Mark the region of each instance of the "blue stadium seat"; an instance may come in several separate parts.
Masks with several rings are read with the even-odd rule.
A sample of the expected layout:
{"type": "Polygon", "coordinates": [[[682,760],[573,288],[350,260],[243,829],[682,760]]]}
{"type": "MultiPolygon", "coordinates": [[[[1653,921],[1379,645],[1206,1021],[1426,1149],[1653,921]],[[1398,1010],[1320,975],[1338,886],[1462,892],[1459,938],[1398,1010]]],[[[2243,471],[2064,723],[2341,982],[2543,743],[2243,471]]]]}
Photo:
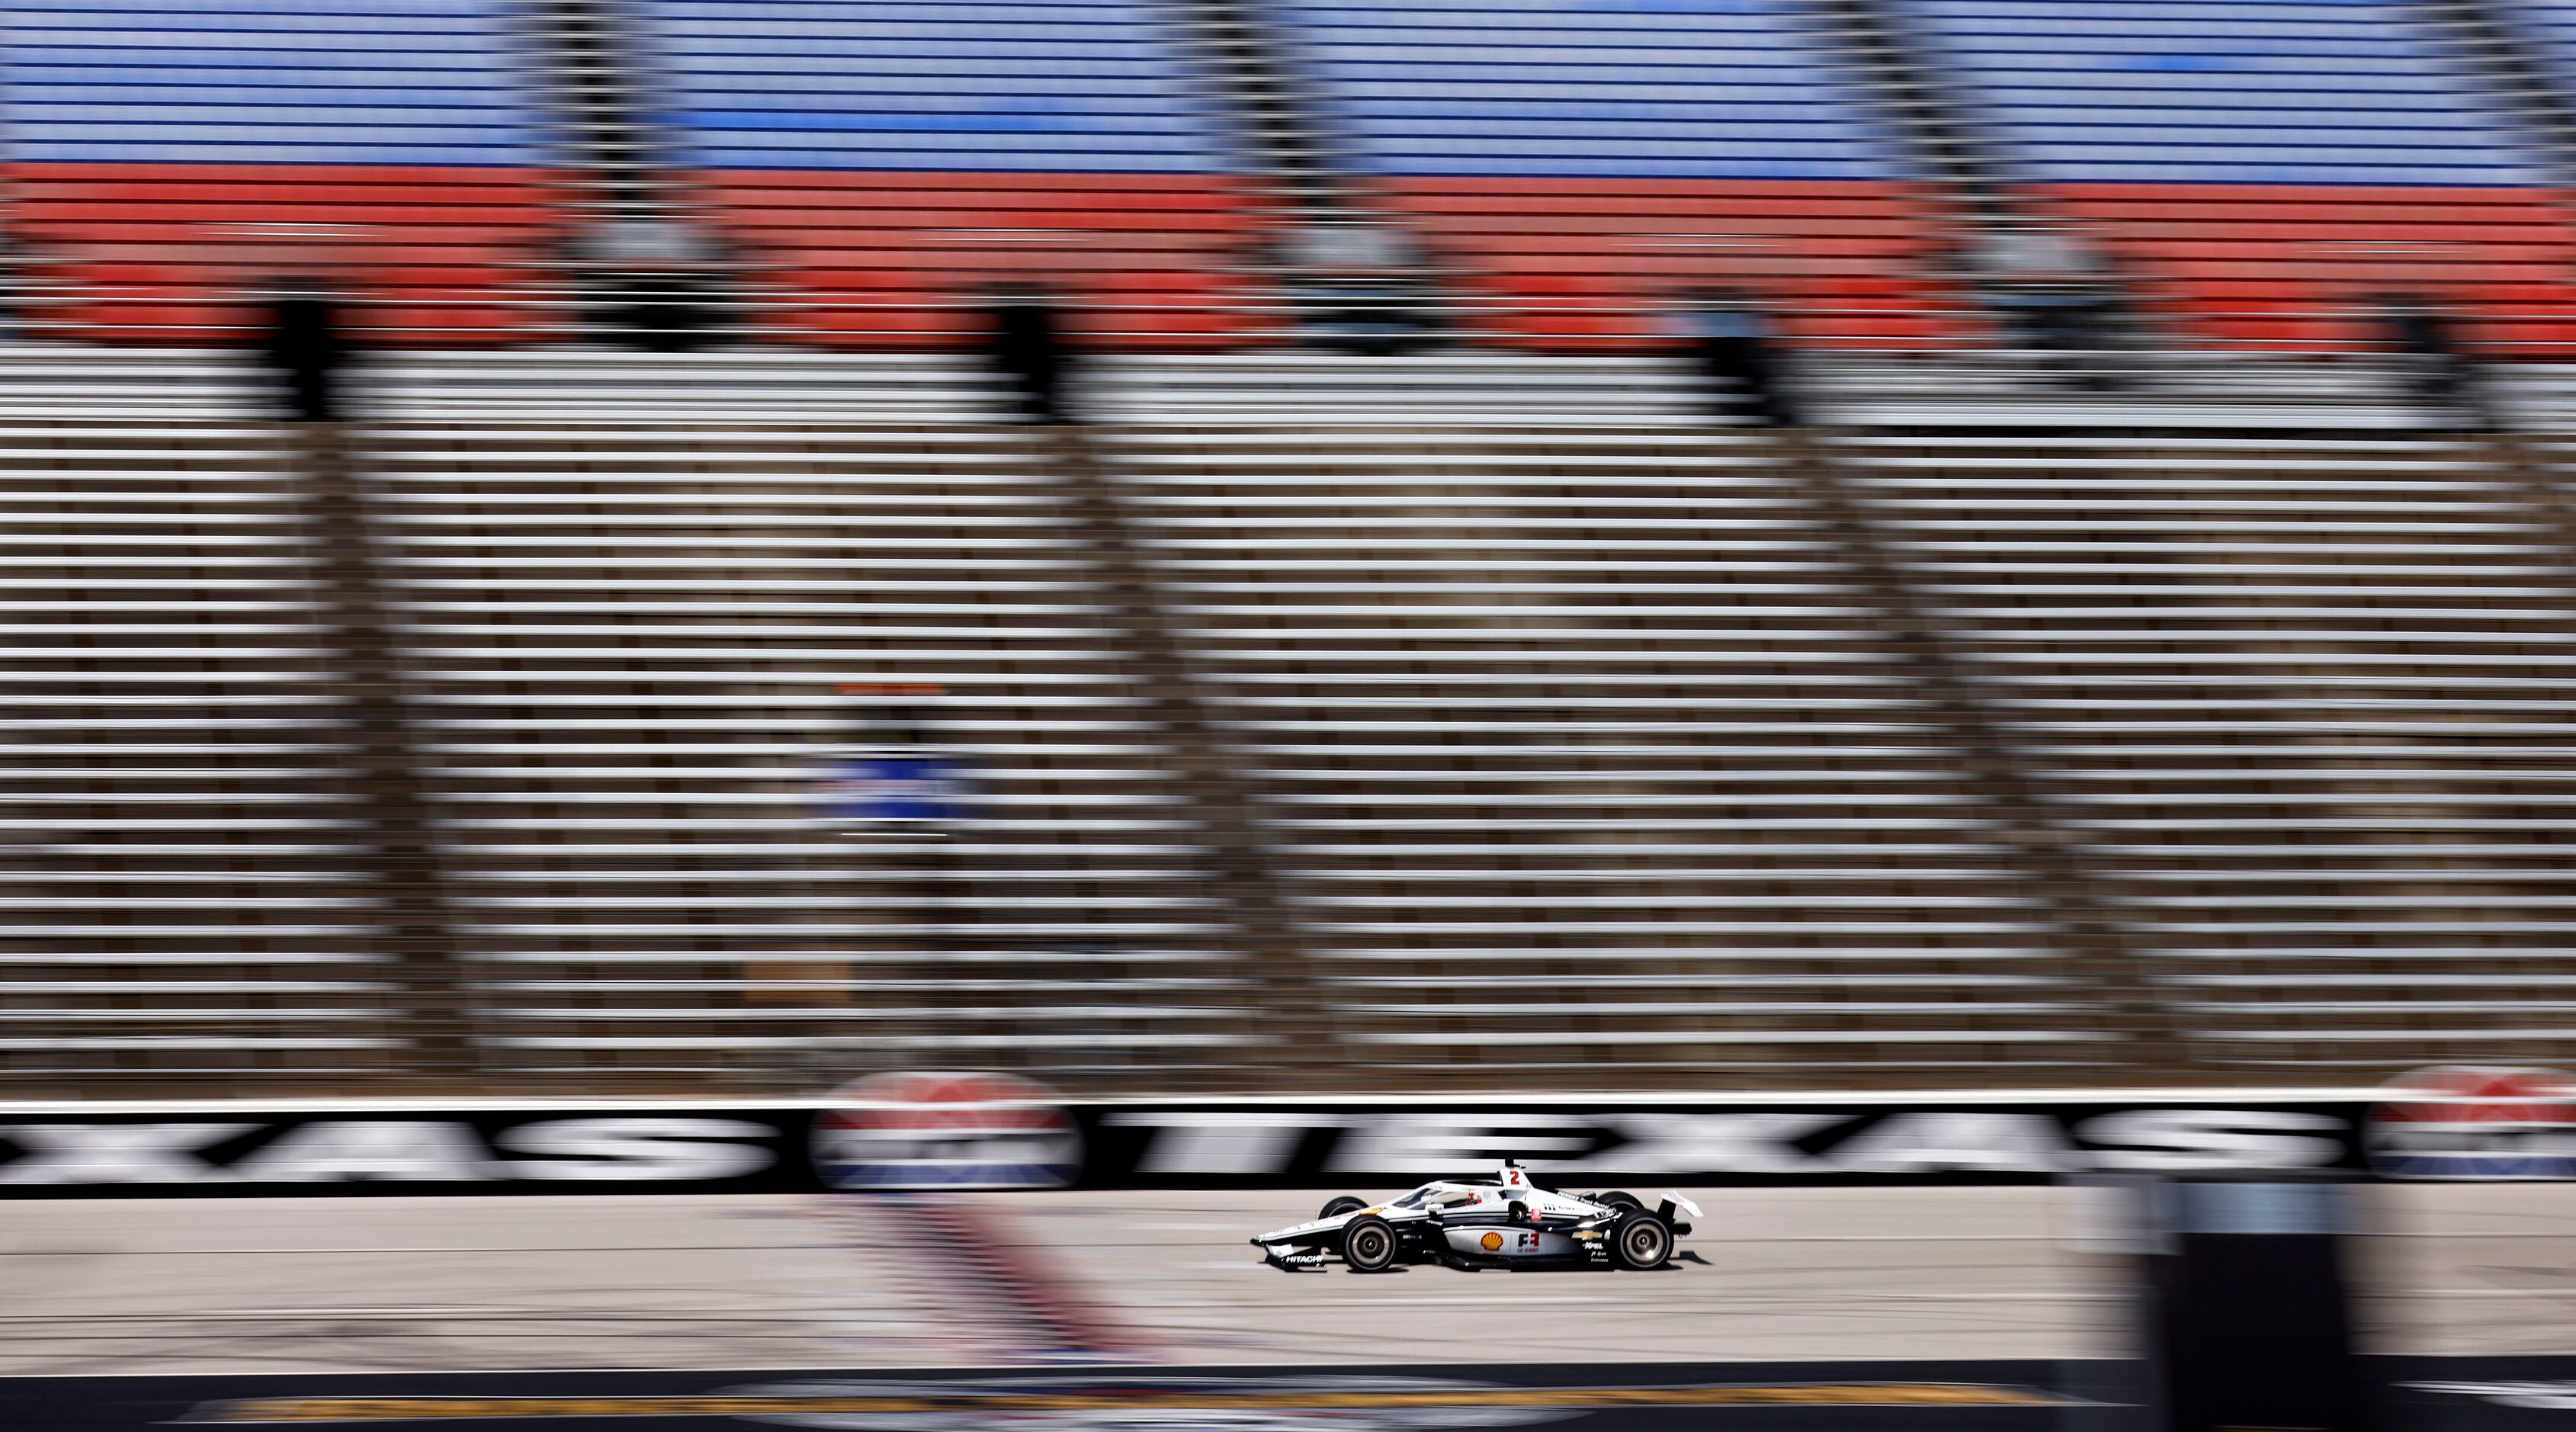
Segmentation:
{"type": "Polygon", "coordinates": [[[2194,182],[2304,184],[2516,185],[2539,182],[2539,172],[2512,128],[2449,63],[2404,6],[2371,0],[2153,0],[2096,8],[2006,0],[1910,0],[1939,64],[1960,83],[2038,180],[2057,182],[2194,182]]]}
{"type": "Polygon", "coordinates": [[[1887,139],[1837,81],[1825,39],[1808,31],[1800,7],[1781,0],[1277,0],[1293,63],[1312,82],[1340,156],[1384,207],[1405,214],[1469,295],[1469,322],[1510,340],[1548,346],[1633,348],[1664,341],[1649,314],[1683,286],[1722,282],[1767,293],[1808,340],[1918,335],[1926,305],[1913,277],[1928,234],[1887,139]]]}
{"type": "Polygon", "coordinates": [[[1280,13],[1302,37],[1303,54],[1362,170],[1391,176],[1500,175],[1741,179],[1884,179],[1893,169],[1860,110],[1838,102],[1821,56],[1796,28],[1786,7],[1766,0],[1503,0],[1499,3],[1436,3],[1432,0],[1285,0],[1280,13]]]}
{"type": "Polygon", "coordinates": [[[540,129],[502,0],[33,0],[12,6],[0,41],[15,231],[36,245],[67,301],[43,324],[90,336],[154,343],[221,341],[238,325],[241,285],[259,271],[287,267],[334,272],[376,300],[369,321],[391,342],[471,342],[525,326],[528,308],[513,296],[534,236],[548,225],[540,129]]]}
{"type": "Polygon", "coordinates": [[[336,0],[327,6],[275,0],[35,0],[12,5],[0,54],[14,158],[19,162],[523,165],[534,162],[536,124],[523,106],[498,0],[336,0]]]}
{"type": "Polygon", "coordinates": [[[1925,54],[2058,215],[2093,229],[2153,306],[2175,313],[2204,339],[2292,349],[2349,347],[2365,337],[2356,317],[2382,293],[2412,291],[2477,319],[2477,342],[2491,350],[2563,355],[2576,291],[2568,282],[2576,239],[2534,144],[2414,6],[2378,0],[2150,0],[2094,8],[2024,0],[1902,0],[1925,54]]]}
{"type": "Polygon", "coordinates": [[[2522,36],[2536,45],[2536,58],[2555,76],[2560,93],[2576,93],[2576,4],[2566,0],[2505,0],[2506,12],[2522,36]]]}
{"type": "Polygon", "coordinates": [[[861,0],[647,0],[658,57],[672,100],[662,118],[698,166],[722,169],[890,170],[1205,174],[1226,169],[1217,134],[1150,10],[1125,0],[997,0],[993,3],[865,3],[861,0]]]}
{"type": "Polygon", "coordinates": [[[1158,346],[1213,341],[1248,320],[1228,266],[1250,225],[1219,120],[1203,101],[1157,11],[1141,0],[885,0],[641,0],[665,106],[658,116],[699,196],[792,295],[782,321],[808,337],[887,346],[945,345],[961,336],[963,303],[1003,273],[1042,277],[1066,289],[1093,337],[1158,346]]]}

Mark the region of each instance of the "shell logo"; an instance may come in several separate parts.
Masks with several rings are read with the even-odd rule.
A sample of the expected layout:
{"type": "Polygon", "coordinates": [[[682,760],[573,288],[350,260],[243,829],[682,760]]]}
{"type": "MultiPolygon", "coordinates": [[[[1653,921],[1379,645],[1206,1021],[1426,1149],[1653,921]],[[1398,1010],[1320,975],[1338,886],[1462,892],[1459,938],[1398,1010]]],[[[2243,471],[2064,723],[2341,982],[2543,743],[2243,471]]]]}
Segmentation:
{"type": "Polygon", "coordinates": [[[1483,1248],[1488,1251],[1498,1251],[1502,1248],[1504,1240],[1499,1233],[1489,1232],[1483,1235],[1480,1241],[1483,1248]]]}

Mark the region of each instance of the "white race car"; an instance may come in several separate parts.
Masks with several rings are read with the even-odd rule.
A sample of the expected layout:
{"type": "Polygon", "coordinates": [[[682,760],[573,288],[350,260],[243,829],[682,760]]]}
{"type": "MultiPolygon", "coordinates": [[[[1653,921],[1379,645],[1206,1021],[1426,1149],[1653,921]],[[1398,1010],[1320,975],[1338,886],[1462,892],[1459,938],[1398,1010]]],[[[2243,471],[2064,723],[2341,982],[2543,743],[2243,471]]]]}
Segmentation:
{"type": "Polygon", "coordinates": [[[1675,1192],[1652,1211],[1623,1191],[1569,1195],[1536,1186],[1518,1164],[1507,1161],[1495,1179],[1432,1182],[1380,1206],[1346,1195],[1327,1202],[1316,1220],[1262,1234],[1249,1240],[1264,1250],[1266,1262],[1283,1269],[1319,1268],[1336,1255],[1355,1272],[1381,1272],[1399,1263],[1431,1261],[1461,1268],[1544,1266],[1581,1266],[1644,1270],[1662,1267],[1671,1257],[1677,1237],[1692,1231],[1677,1215],[1702,1216],[1699,1208],[1675,1192]]]}

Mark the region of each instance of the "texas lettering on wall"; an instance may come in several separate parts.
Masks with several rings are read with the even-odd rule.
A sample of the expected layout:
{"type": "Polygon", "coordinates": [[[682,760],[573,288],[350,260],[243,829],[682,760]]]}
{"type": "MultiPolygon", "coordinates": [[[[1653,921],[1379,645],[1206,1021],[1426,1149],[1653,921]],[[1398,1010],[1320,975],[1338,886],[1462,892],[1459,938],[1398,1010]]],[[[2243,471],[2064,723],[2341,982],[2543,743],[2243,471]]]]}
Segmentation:
{"type": "Polygon", "coordinates": [[[1451,1108],[1383,1105],[1066,1102],[1005,1121],[890,1120],[819,1101],[794,1105],[477,1109],[449,1113],[358,1108],[289,1114],[198,1106],[0,1110],[0,1198],[154,1194],[480,1192],[868,1190],[934,1186],[1136,1188],[1310,1187],[1407,1182],[1486,1170],[1511,1157],[1548,1180],[1669,1180],[1700,1185],[2032,1180],[2199,1169],[2367,1171],[2362,1132],[2369,1108],[2357,1103],[1987,1104],[1952,1106],[1681,1104],[1451,1108]]]}

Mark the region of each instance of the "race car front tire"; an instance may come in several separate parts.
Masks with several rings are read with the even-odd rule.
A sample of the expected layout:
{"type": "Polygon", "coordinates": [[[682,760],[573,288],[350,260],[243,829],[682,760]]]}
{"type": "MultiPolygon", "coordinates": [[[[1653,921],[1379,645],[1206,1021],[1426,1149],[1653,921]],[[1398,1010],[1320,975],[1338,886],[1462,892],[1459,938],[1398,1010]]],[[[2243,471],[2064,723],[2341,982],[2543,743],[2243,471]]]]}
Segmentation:
{"type": "Polygon", "coordinates": [[[1336,1197],[1326,1202],[1318,1216],[1319,1220],[1331,1219],[1347,1213],[1351,1213],[1368,1206],[1366,1200],[1352,1196],[1345,1195],[1336,1197]]]}
{"type": "Polygon", "coordinates": [[[1671,1228],[1663,1219],[1645,1211],[1631,1211],[1616,1225],[1612,1240],[1612,1256],[1620,1268],[1635,1271],[1646,1271],[1661,1267],[1669,1260],[1674,1244],[1671,1228]]]}
{"type": "Polygon", "coordinates": [[[1613,1190],[1590,1196],[1590,1201],[1607,1206],[1627,1210],[1641,1210],[1646,1206],[1635,1195],[1622,1191],[1613,1190]]]}
{"type": "Polygon", "coordinates": [[[1383,1219],[1370,1214],[1353,1218],[1343,1231],[1343,1256],[1347,1265],[1355,1272],[1371,1273],[1384,1271],[1394,1264],[1400,1246],[1394,1227],[1383,1219]]]}

